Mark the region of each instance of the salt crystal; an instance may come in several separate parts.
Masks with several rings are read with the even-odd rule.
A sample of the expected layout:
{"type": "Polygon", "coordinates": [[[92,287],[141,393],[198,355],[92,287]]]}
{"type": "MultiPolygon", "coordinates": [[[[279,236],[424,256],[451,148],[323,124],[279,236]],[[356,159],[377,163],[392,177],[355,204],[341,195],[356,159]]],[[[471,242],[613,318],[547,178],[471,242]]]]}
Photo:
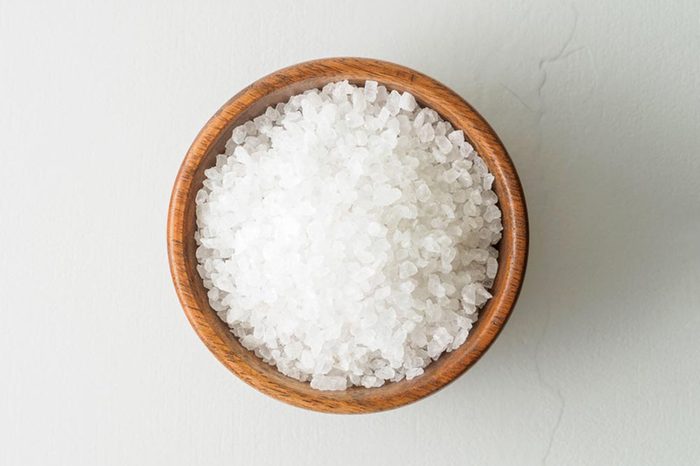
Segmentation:
{"type": "Polygon", "coordinates": [[[407,380],[411,380],[422,374],[424,372],[423,368],[417,367],[419,368],[412,368],[407,370],[406,373],[406,378],[407,380]]]}
{"type": "Polygon", "coordinates": [[[407,293],[411,293],[415,290],[416,286],[414,282],[409,280],[410,281],[402,282],[399,286],[399,288],[402,292],[407,293]]]}
{"type": "Polygon", "coordinates": [[[498,263],[496,259],[492,257],[489,257],[486,262],[486,276],[489,278],[494,278],[496,275],[498,267],[498,263]]]}
{"type": "Polygon", "coordinates": [[[368,226],[367,231],[371,236],[376,237],[382,237],[386,234],[387,228],[382,225],[376,222],[371,222],[368,226]]]}
{"type": "Polygon", "coordinates": [[[426,123],[419,129],[418,133],[418,137],[421,143],[426,143],[432,141],[434,138],[435,133],[433,128],[430,123],[426,123]]]}
{"type": "Polygon", "coordinates": [[[439,149],[443,154],[448,154],[452,149],[452,144],[444,135],[440,135],[440,136],[436,138],[436,142],[439,149]]]}
{"type": "Polygon", "coordinates": [[[401,109],[406,111],[411,112],[416,108],[416,101],[413,95],[405,91],[401,96],[399,101],[399,105],[401,109]]]}
{"type": "Polygon", "coordinates": [[[457,146],[461,146],[464,142],[465,141],[464,134],[462,130],[455,130],[457,131],[453,131],[447,135],[448,138],[451,143],[457,146]]]}
{"type": "Polygon", "coordinates": [[[347,385],[347,381],[346,376],[334,376],[314,375],[311,379],[310,387],[320,390],[326,390],[331,391],[344,390],[347,385]]]}
{"type": "Polygon", "coordinates": [[[280,114],[278,110],[272,107],[268,107],[265,112],[265,114],[270,120],[274,122],[278,120],[280,116],[280,114]]]}
{"type": "Polygon", "coordinates": [[[374,201],[377,205],[382,206],[387,206],[392,204],[401,198],[402,192],[398,189],[390,187],[386,185],[382,185],[376,189],[375,194],[374,201]]]}
{"type": "Polygon", "coordinates": [[[453,183],[454,182],[460,177],[461,173],[457,170],[453,168],[450,168],[444,172],[443,177],[444,180],[449,183],[453,183]]]}
{"type": "Polygon", "coordinates": [[[414,119],[412,124],[414,128],[418,129],[422,127],[424,125],[425,121],[425,114],[422,110],[417,113],[417,114],[414,119]]]}
{"type": "Polygon", "coordinates": [[[367,103],[366,96],[361,89],[355,89],[352,94],[352,98],[353,110],[356,112],[363,112],[366,108],[367,103]]]}
{"type": "Polygon", "coordinates": [[[388,366],[385,366],[376,371],[375,373],[378,378],[387,380],[393,378],[396,374],[394,369],[388,366]]]}
{"type": "Polygon", "coordinates": [[[364,91],[365,97],[367,102],[374,102],[377,96],[378,82],[369,80],[365,82],[364,91]]]}
{"type": "Polygon", "coordinates": [[[431,294],[439,298],[445,296],[445,288],[441,283],[439,278],[435,275],[430,275],[428,282],[428,289],[431,294]]]}
{"type": "Polygon", "coordinates": [[[246,129],[244,125],[240,125],[233,129],[231,140],[236,144],[240,144],[244,142],[246,135],[246,129]]]}
{"type": "Polygon", "coordinates": [[[483,217],[486,222],[491,222],[501,217],[501,212],[499,208],[494,205],[488,205],[484,212],[483,217]]]}
{"type": "Polygon", "coordinates": [[[416,190],[416,197],[419,201],[424,202],[426,202],[431,197],[431,193],[430,189],[425,183],[421,183],[416,190]]]}
{"type": "Polygon", "coordinates": [[[400,107],[401,95],[397,91],[393,90],[389,95],[387,100],[386,107],[390,114],[394,116],[398,114],[400,107]]]}
{"type": "Polygon", "coordinates": [[[200,190],[195,197],[195,203],[198,205],[204,204],[208,198],[208,195],[206,191],[202,190],[200,190]]]}
{"type": "Polygon", "coordinates": [[[414,263],[406,261],[402,263],[399,267],[399,278],[404,279],[408,278],[418,273],[418,269],[414,263]]]}

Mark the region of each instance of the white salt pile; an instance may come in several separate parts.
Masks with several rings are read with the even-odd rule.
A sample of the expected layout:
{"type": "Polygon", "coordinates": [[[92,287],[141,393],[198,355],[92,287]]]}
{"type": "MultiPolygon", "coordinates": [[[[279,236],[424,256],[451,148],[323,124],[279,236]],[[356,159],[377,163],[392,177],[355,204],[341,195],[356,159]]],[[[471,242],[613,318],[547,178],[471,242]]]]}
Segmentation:
{"type": "Polygon", "coordinates": [[[196,197],[198,266],[211,304],[244,346],[288,376],[304,381],[321,390],[341,390],[352,385],[377,388],[386,382],[414,378],[444,352],[454,350],[465,341],[480,308],[491,296],[488,291],[497,272],[497,251],[492,246],[501,239],[501,214],[492,185],[494,178],[462,134],[428,108],[420,108],[411,94],[391,91],[368,80],[363,89],[343,81],[292,97],[287,103],[268,108],[263,115],[236,128],[214,167],[207,170],[203,188],[196,197]]]}

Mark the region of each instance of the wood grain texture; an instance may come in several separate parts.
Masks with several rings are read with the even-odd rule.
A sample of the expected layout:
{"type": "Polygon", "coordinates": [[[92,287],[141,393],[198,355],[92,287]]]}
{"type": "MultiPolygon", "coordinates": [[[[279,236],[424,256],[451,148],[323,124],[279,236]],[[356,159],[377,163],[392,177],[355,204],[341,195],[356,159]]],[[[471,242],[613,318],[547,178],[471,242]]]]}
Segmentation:
{"type": "Polygon", "coordinates": [[[519,294],[526,266],[528,249],[528,221],[523,191],[515,169],[504,147],[491,127],[468,103],[447,87],[423,74],[402,66],[377,60],[357,58],[329,58],[298,64],[270,74],[244,89],[223,105],[201,130],[186,155],[174,184],[168,215],[167,238],[170,268],[177,294],[189,321],[204,343],[223,364],[244,381],[267,395],[296,406],[324,412],[341,413],[368,413],[399,407],[430,395],[454,380],[475,363],[494,341],[508,318],[519,294]],[[205,289],[196,271],[195,244],[195,195],[202,186],[204,170],[214,165],[216,155],[223,152],[224,146],[234,127],[264,112],[266,107],[285,100],[301,91],[344,79],[359,85],[371,78],[393,90],[410,91],[421,105],[431,107],[456,128],[461,129],[483,159],[494,176],[494,187],[503,216],[503,237],[499,244],[499,268],[492,290],[493,297],[481,311],[479,318],[465,343],[455,351],[445,354],[427,367],[423,375],[410,381],[404,381],[370,389],[354,387],[342,392],[324,392],[311,389],[309,385],[285,376],[243,347],[209,306],[205,289]]]}

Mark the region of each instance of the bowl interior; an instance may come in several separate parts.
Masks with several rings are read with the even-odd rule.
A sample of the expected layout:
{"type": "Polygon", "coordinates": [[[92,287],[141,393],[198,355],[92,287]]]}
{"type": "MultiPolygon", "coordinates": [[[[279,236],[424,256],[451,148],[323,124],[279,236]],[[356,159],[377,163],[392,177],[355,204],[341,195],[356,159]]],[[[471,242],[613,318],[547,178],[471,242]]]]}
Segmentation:
{"type": "Polygon", "coordinates": [[[326,412],[367,412],[393,408],[419,399],[439,389],[457,377],[476,361],[492,342],[507,318],[519,291],[525,264],[527,245],[527,220],[519,181],[510,160],[495,134],[482,118],[465,102],[450,90],[426,76],[399,66],[371,60],[353,59],[330,59],[298,65],[280,71],[262,79],[232,98],[207,124],[193,144],[183,164],[174,188],[169,217],[168,237],[171,268],[178,294],[189,319],[196,331],[218,359],[245,381],[267,394],[295,405],[326,412]],[[196,269],[194,232],[196,228],[194,199],[204,180],[204,171],[215,165],[216,156],[224,151],[225,142],[230,138],[233,128],[263,113],[268,106],[283,102],[295,94],[342,79],[361,85],[368,79],[373,79],[389,88],[413,93],[420,105],[431,107],[456,128],[464,131],[466,137],[485,161],[495,178],[494,187],[503,215],[503,237],[497,246],[499,250],[499,269],[491,291],[493,296],[482,310],[465,343],[456,350],[444,354],[426,368],[424,374],[410,381],[402,381],[371,389],[353,387],[341,392],[323,392],[312,389],[309,385],[285,376],[243,347],[208,303],[206,291],[196,269]]]}

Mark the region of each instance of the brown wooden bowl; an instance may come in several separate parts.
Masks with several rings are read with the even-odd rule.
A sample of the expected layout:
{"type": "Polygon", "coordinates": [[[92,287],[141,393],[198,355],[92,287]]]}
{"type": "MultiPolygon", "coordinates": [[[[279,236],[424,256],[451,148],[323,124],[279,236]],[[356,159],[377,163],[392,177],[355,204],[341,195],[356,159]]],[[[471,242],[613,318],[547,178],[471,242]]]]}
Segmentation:
{"type": "Polygon", "coordinates": [[[186,155],[174,184],[168,215],[167,237],[170,269],[177,293],[188,319],[203,342],[224,365],[244,381],[264,393],[287,403],[317,411],[339,413],[366,413],[396,408],[432,394],[454,380],[477,361],[498,335],[514,306],[522,284],[528,254],[528,223],[523,191],[513,164],[495,132],[475,110],[452,90],[425,75],[405,67],[377,60],[356,58],[329,58],[298,64],[275,72],[253,83],[224,104],[199,133],[186,155]],[[346,79],[355,84],[363,84],[365,80],[375,80],[391,89],[411,92],[420,104],[434,109],[457,129],[461,129],[483,159],[495,178],[494,185],[503,217],[503,237],[499,244],[499,269],[491,291],[493,296],[482,310],[465,343],[456,350],[444,354],[426,368],[424,374],[412,380],[389,383],[379,388],[352,387],[344,391],[317,391],[308,384],[287,377],[243,347],[209,305],[205,288],[196,270],[195,245],[195,195],[202,186],[204,170],[214,165],[217,154],[222,153],[234,127],[263,113],[265,109],[307,89],[321,87],[327,83],[346,79]]]}

